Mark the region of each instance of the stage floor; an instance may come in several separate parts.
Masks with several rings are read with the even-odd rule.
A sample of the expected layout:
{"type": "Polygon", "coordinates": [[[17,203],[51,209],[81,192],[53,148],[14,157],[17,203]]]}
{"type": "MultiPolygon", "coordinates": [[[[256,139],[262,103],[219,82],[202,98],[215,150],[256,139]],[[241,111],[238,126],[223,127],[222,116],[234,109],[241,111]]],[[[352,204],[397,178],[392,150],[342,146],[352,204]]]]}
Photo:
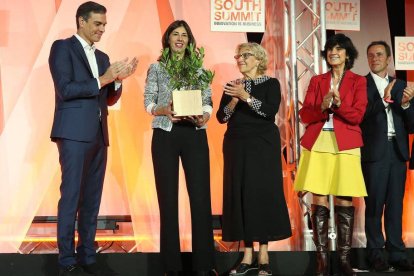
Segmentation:
{"type": "MultiPolygon", "coordinates": [[[[0,254],[0,276],[56,276],[58,273],[57,260],[57,254],[0,254]]],[[[98,262],[106,264],[118,272],[123,276],[162,276],[159,257],[158,253],[102,253],[98,255],[98,262]]],[[[315,252],[311,251],[307,252],[294,252],[279,251],[275,252],[269,252],[270,262],[274,275],[313,275],[315,259],[315,252]]],[[[241,254],[237,252],[217,252],[216,257],[217,269],[221,275],[228,275],[228,271],[240,260],[241,254]]],[[[363,249],[353,249],[352,256],[352,261],[354,266],[359,268],[358,275],[385,275],[383,274],[366,272],[367,266],[365,259],[365,253],[363,249]]],[[[191,253],[183,253],[182,255],[184,266],[189,269],[191,264],[191,253]]],[[[414,275],[414,272],[395,272],[391,274],[401,276],[414,275]]],[[[252,271],[246,276],[253,275],[257,276],[257,271],[252,271]]],[[[334,270],[338,267],[334,261],[332,266],[334,270]]],[[[410,258],[414,250],[409,249],[410,258]]],[[[182,273],[183,276],[192,275],[189,273],[182,273]]]]}

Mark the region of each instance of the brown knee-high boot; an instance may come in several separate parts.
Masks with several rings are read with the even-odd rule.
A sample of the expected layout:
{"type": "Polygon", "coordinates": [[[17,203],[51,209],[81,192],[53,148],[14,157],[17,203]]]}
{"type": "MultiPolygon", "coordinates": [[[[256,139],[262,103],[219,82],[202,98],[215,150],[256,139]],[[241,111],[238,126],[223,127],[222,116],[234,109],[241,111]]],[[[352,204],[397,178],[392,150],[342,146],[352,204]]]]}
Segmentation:
{"type": "Polygon", "coordinates": [[[338,253],[340,261],[340,270],[342,275],[351,276],[356,275],[356,272],[354,272],[350,263],[350,258],[352,238],[353,233],[354,213],[355,208],[352,206],[335,206],[336,219],[337,229],[338,239],[337,237],[338,253]]]}
{"type": "Polygon", "coordinates": [[[312,218],[313,238],[316,248],[317,263],[316,266],[316,276],[329,276],[329,267],[328,244],[328,228],[329,210],[326,206],[316,205],[312,204],[312,218]]]}

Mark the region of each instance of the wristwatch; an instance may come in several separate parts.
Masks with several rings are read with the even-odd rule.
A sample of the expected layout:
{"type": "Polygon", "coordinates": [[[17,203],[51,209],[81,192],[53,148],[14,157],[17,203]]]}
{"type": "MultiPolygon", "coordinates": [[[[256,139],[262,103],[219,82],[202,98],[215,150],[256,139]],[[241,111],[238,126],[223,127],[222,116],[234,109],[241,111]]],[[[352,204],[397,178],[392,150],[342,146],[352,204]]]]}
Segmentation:
{"type": "Polygon", "coordinates": [[[252,97],[250,96],[246,99],[246,103],[250,104],[252,101],[252,97]]]}

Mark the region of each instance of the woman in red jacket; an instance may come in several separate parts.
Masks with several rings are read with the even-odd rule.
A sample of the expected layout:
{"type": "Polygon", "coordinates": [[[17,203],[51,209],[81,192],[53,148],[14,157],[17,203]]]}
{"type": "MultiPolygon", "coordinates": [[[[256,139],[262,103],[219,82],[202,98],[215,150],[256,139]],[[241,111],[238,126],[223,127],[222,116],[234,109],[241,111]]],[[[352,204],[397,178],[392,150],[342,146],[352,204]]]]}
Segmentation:
{"type": "Polygon", "coordinates": [[[312,217],[313,237],[317,252],[317,275],[328,275],[329,271],[328,246],[328,223],[329,213],[328,195],[336,196],[335,208],[338,236],[337,240],[340,259],[340,269],[343,275],[356,275],[351,266],[349,256],[351,247],[354,212],[352,204],[352,197],[359,197],[367,195],[362,173],[360,159],[360,148],[363,144],[361,132],[359,125],[363,119],[367,103],[366,82],[365,78],[350,71],[358,54],[351,40],[343,34],[336,34],[327,40],[322,54],[330,69],[327,73],[312,77],[305,98],[302,109],[298,112],[302,122],[307,125],[301,143],[303,148],[295,183],[295,190],[311,192],[313,196],[312,217]]]}

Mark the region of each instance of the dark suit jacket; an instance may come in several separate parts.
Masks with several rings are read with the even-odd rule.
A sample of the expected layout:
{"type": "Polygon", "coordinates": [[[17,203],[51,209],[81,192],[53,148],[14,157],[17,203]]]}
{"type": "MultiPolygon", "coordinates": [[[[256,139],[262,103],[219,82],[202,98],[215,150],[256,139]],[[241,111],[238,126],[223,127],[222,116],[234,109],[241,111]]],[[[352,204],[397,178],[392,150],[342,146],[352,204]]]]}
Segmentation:
{"type": "MultiPolygon", "coordinates": [[[[333,110],[334,114],[333,118],[334,130],[339,150],[344,150],[362,147],[363,142],[359,125],[363,118],[367,103],[366,88],[366,81],[364,77],[356,74],[348,70],[344,76],[339,91],[341,100],[341,104],[339,108],[333,110]]],[[[328,117],[328,112],[321,112],[321,106],[324,96],[329,92],[330,88],[331,72],[312,77],[310,81],[303,105],[299,113],[302,122],[307,124],[306,131],[302,137],[301,144],[304,148],[310,150],[318,137],[321,130],[328,117]]]]}
{"type": "MultiPolygon", "coordinates": [[[[90,142],[94,139],[99,128],[102,127],[102,131],[105,144],[109,146],[107,124],[108,106],[116,103],[122,92],[121,88],[116,91],[114,83],[111,83],[99,89],[97,81],[94,77],[82,45],[76,37],[73,36],[67,39],[55,41],[52,46],[49,58],[49,64],[55,88],[55,104],[54,119],[51,134],[52,141],[58,138],[63,138],[77,141],[90,142]]],[[[106,54],[96,49],[95,54],[98,66],[99,76],[103,75],[110,65],[109,58],[106,54]]]]}
{"type": "MultiPolygon", "coordinates": [[[[361,150],[361,156],[362,162],[378,161],[382,159],[387,149],[388,138],[387,137],[388,130],[387,121],[387,117],[384,105],[373,78],[370,74],[366,75],[368,91],[368,106],[361,126],[364,142],[364,146],[361,150]]],[[[403,160],[407,161],[409,158],[408,135],[408,130],[414,119],[414,111],[413,102],[408,109],[404,110],[401,106],[403,91],[406,86],[405,82],[397,79],[391,92],[391,97],[394,102],[390,103],[396,135],[396,140],[399,152],[403,160]]],[[[394,79],[390,77],[389,79],[390,83],[394,79]]]]}

